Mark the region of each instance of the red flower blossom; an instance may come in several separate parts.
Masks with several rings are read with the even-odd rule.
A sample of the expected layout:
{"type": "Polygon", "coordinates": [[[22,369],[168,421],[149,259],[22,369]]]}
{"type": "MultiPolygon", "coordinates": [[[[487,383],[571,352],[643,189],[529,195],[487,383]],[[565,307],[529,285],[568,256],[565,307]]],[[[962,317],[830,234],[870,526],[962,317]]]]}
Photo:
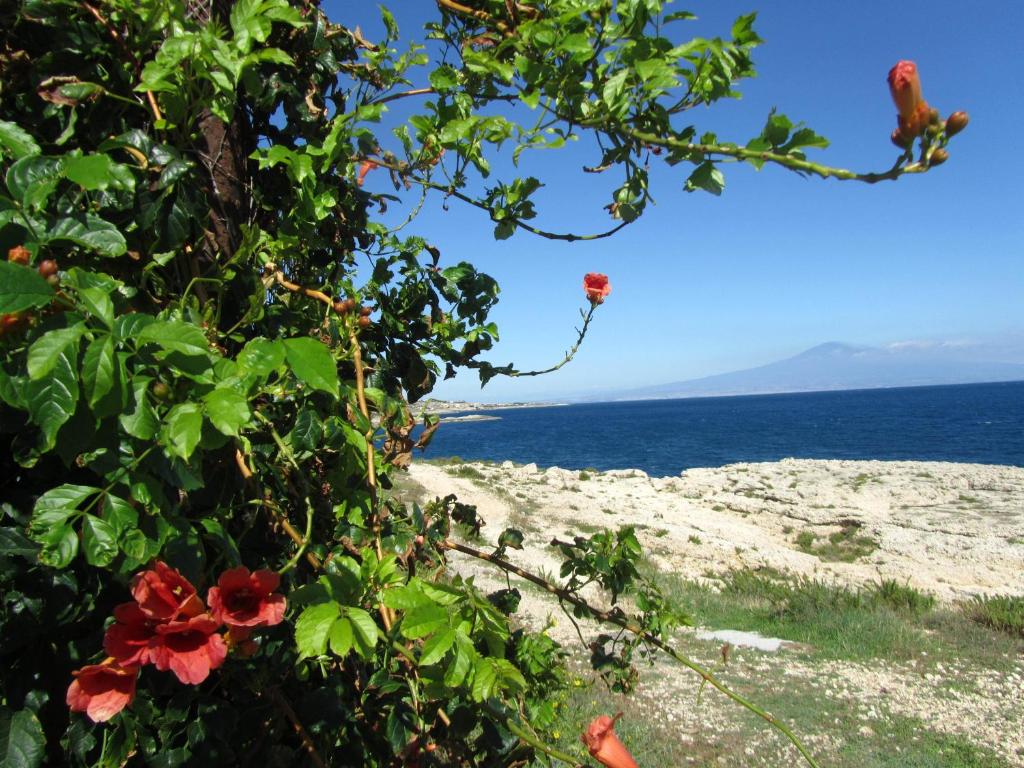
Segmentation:
{"type": "Polygon", "coordinates": [[[593,304],[599,304],[603,303],[605,297],[609,295],[611,291],[611,286],[607,275],[599,273],[588,273],[584,276],[583,285],[587,299],[593,304]]]}
{"type": "Polygon", "coordinates": [[[131,591],[142,612],[151,618],[164,621],[176,620],[181,616],[191,618],[204,612],[205,607],[196,593],[195,587],[177,571],[161,561],[157,561],[153,570],[146,570],[133,577],[131,591]]]}
{"type": "Polygon", "coordinates": [[[928,125],[930,108],[922,97],[920,82],[915,62],[904,60],[897,63],[888,73],[888,82],[891,95],[899,113],[898,119],[899,133],[908,142],[923,132],[928,125]]]}
{"type": "Polygon", "coordinates": [[[250,573],[247,567],[241,566],[221,573],[216,586],[208,590],[207,599],[213,619],[232,627],[255,627],[276,625],[283,620],[286,604],[284,596],[276,592],[280,579],[277,573],[267,570],[260,570],[250,573]]]}
{"type": "Polygon", "coordinates": [[[379,167],[378,163],[371,160],[366,160],[360,164],[357,176],[357,185],[361,187],[364,183],[366,177],[369,172],[379,167]]]}
{"type": "Polygon", "coordinates": [[[115,623],[108,628],[104,637],[104,651],[123,666],[139,666],[154,662],[152,652],[158,640],[156,628],[161,622],[148,617],[136,603],[123,603],[114,608],[115,623]]]}
{"type": "Polygon", "coordinates": [[[181,683],[197,685],[207,678],[211,670],[221,667],[227,655],[227,646],[223,638],[215,631],[221,626],[206,613],[183,621],[174,621],[158,625],[156,629],[157,637],[151,652],[153,662],[160,671],[173,671],[181,683]]]}
{"type": "Polygon", "coordinates": [[[66,696],[66,702],[71,710],[83,712],[94,722],[105,722],[125,708],[134,698],[138,673],[138,667],[123,668],[111,659],[103,664],[86,666],[72,673],[75,678],[69,687],[66,696]]]}
{"type": "Polygon", "coordinates": [[[591,756],[608,768],[638,768],[637,764],[627,749],[618,738],[614,731],[614,722],[621,717],[622,713],[618,713],[614,718],[606,715],[600,716],[592,721],[585,732],[581,736],[581,740],[587,747],[591,756]]]}

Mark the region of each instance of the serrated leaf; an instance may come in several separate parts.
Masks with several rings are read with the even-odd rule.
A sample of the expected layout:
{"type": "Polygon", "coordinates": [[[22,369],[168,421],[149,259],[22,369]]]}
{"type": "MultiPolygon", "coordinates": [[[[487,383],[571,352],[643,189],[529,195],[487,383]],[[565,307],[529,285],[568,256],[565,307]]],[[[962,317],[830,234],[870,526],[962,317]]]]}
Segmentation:
{"type": "Polygon", "coordinates": [[[263,338],[256,338],[249,341],[238,355],[237,362],[243,372],[265,377],[282,366],[285,361],[285,349],[283,343],[263,338]]]}
{"type": "Polygon", "coordinates": [[[690,192],[702,189],[716,196],[720,195],[724,188],[725,184],[724,174],[711,162],[704,162],[696,168],[685,183],[685,190],[690,192]]]}
{"type": "Polygon", "coordinates": [[[79,384],[73,359],[68,353],[70,349],[66,349],[59,356],[48,376],[42,380],[30,382],[26,388],[26,401],[31,419],[41,429],[43,436],[41,450],[46,451],[52,450],[58,429],[74,414],[79,395],[79,384]]]}
{"type": "Polygon", "coordinates": [[[108,494],[104,497],[103,508],[103,517],[113,529],[119,541],[130,532],[137,528],[139,520],[138,512],[129,502],[119,497],[108,494]]]}
{"type": "Polygon", "coordinates": [[[475,662],[471,690],[472,698],[476,701],[483,701],[491,697],[497,691],[498,675],[493,660],[486,657],[481,657],[475,662]]]}
{"type": "Polygon", "coordinates": [[[82,363],[82,384],[85,396],[90,406],[94,406],[114,388],[116,373],[115,347],[113,339],[110,335],[106,334],[95,338],[87,348],[82,363]]]}
{"type": "Polygon", "coordinates": [[[461,685],[471,670],[476,653],[471,640],[464,633],[456,631],[456,652],[445,674],[444,680],[446,685],[455,686],[461,685]]]}
{"type": "Polygon", "coordinates": [[[199,327],[193,324],[181,321],[162,321],[158,320],[147,325],[140,330],[136,338],[139,344],[156,343],[167,351],[178,352],[190,356],[204,355],[208,352],[209,346],[205,335],[199,327]]]}
{"type": "Polygon", "coordinates": [[[70,327],[49,331],[34,342],[29,349],[27,359],[27,369],[30,380],[35,381],[47,376],[57,363],[61,356],[74,345],[74,349],[69,351],[71,359],[77,358],[77,344],[85,330],[84,324],[79,323],[70,327]]]}
{"type": "Polygon", "coordinates": [[[0,145],[16,160],[29,155],[36,155],[40,153],[40,148],[31,135],[14,123],[0,120],[0,145]]]}
{"type": "Polygon", "coordinates": [[[150,440],[158,434],[160,427],[160,423],[154,410],[147,400],[147,392],[151,379],[147,377],[136,377],[131,381],[133,391],[134,405],[132,410],[123,414],[119,417],[119,423],[126,433],[141,440],[150,440]]]}
{"type": "Polygon", "coordinates": [[[116,557],[118,550],[116,532],[111,524],[93,515],[85,515],[82,531],[82,538],[81,545],[88,563],[94,566],[101,567],[108,565],[116,557]]]}
{"type": "Polygon", "coordinates": [[[251,414],[248,402],[245,396],[230,388],[220,388],[212,391],[204,397],[207,415],[214,427],[223,434],[230,436],[236,436],[240,429],[248,424],[251,418],[251,414]]]}
{"type": "Polygon", "coordinates": [[[424,643],[419,661],[419,666],[428,666],[441,660],[449,650],[455,644],[456,631],[449,628],[436,634],[430,638],[424,643]]]}
{"type": "Polygon", "coordinates": [[[408,639],[415,639],[424,637],[448,625],[449,621],[449,615],[446,609],[435,604],[431,604],[412,609],[403,617],[401,625],[401,634],[408,639]]]}
{"type": "Polygon", "coordinates": [[[114,319],[114,310],[113,303],[107,291],[99,287],[90,287],[79,290],[79,297],[85,309],[95,317],[103,322],[108,328],[112,327],[114,319]]]}
{"type": "Polygon", "coordinates": [[[200,406],[196,403],[181,403],[173,407],[167,415],[163,432],[165,446],[170,453],[187,461],[197,446],[201,436],[203,416],[200,406]]]}
{"type": "Polygon", "coordinates": [[[331,628],[329,635],[329,641],[331,652],[340,657],[346,657],[353,647],[354,642],[353,627],[348,618],[343,617],[335,621],[331,628]]]}
{"type": "Polygon", "coordinates": [[[85,214],[77,217],[66,217],[57,219],[42,238],[44,242],[67,241],[79,246],[93,251],[103,256],[113,258],[124,254],[127,249],[127,242],[116,226],[93,214],[85,214]]]}
{"type": "Polygon", "coordinates": [[[352,624],[354,645],[358,654],[365,659],[371,658],[379,638],[379,630],[376,623],[367,611],[353,607],[345,607],[345,615],[352,624]]]}
{"type": "Polygon", "coordinates": [[[340,606],[336,603],[330,602],[322,604],[310,606],[303,611],[296,622],[295,634],[296,644],[300,658],[319,656],[325,654],[331,630],[340,613],[340,606]]]}
{"type": "Polygon", "coordinates": [[[322,425],[319,416],[313,408],[303,407],[296,416],[295,423],[290,435],[291,444],[294,450],[302,452],[313,451],[318,447],[322,438],[322,425]]]}
{"type": "Polygon", "coordinates": [[[36,307],[44,306],[52,302],[55,296],[53,288],[34,269],[4,260],[0,260],[0,314],[14,313],[36,307]]]}
{"type": "Polygon", "coordinates": [[[406,610],[425,605],[432,605],[431,599],[418,590],[407,585],[386,590],[382,594],[381,599],[384,605],[391,608],[399,610],[406,610]]]}
{"type": "Polygon", "coordinates": [[[312,388],[329,393],[337,398],[339,391],[338,376],[335,361],[328,347],[315,339],[307,337],[283,340],[287,362],[298,379],[312,388]]]}

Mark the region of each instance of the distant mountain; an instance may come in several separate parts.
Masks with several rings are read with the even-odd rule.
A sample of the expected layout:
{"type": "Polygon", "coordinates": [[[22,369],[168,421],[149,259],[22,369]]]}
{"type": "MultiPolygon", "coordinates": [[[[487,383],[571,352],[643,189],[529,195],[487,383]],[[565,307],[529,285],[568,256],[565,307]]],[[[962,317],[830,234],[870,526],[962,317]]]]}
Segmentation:
{"type": "Polygon", "coordinates": [[[1024,363],[978,359],[978,349],[954,344],[903,343],[880,348],[853,345],[829,341],[786,359],[758,367],[690,380],[616,392],[586,399],[610,399],[621,400],[693,397],[937,385],[1024,380],[1024,363]]]}

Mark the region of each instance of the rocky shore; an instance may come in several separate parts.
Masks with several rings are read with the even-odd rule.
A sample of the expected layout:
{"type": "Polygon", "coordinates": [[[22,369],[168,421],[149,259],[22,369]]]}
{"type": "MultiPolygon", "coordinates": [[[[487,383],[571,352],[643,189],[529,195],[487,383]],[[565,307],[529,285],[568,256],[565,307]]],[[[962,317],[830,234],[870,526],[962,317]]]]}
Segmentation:
{"type": "MultiPolygon", "coordinates": [[[[681,600],[731,605],[735,613],[695,611],[696,626],[676,632],[672,643],[699,662],[717,668],[723,641],[737,639],[721,677],[791,724],[823,764],[838,768],[889,768],[926,765],[941,768],[1024,768],[1024,642],[1009,635],[981,629],[967,617],[964,606],[974,595],[1024,595],[1024,468],[949,463],[786,460],[689,470],[677,477],[652,478],[637,470],[596,471],[485,463],[449,464],[414,463],[409,473],[415,493],[423,500],[452,493],[476,507],[486,523],[482,536],[492,544],[505,527],[516,527],[525,534],[525,548],[510,557],[526,569],[557,579],[559,559],[549,540],[634,524],[651,566],[676,586],[681,600]],[[936,600],[925,616],[896,620],[896,636],[868,620],[843,616],[843,607],[826,605],[801,621],[816,623],[820,641],[791,642],[784,629],[764,642],[744,642],[742,613],[757,609],[759,597],[723,593],[731,573],[747,573],[869,592],[884,581],[910,586],[936,600]]],[[[584,711],[621,711],[637,729],[634,744],[645,744],[647,762],[689,766],[785,766],[801,764],[791,747],[714,690],[697,697],[699,679],[661,657],[642,669],[635,694],[612,697],[596,683],[583,700],[584,711]]],[[[510,583],[521,590],[523,620],[578,651],[571,662],[585,680],[589,674],[587,646],[602,629],[593,622],[568,622],[549,596],[514,576],[510,583]]],[[[485,590],[505,588],[504,574],[481,562],[453,554],[453,566],[485,590]]],[[[885,609],[875,615],[882,624],[893,621],[885,609]]],[[[588,590],[587,598],[600,604],[606,597],[588,590]]]]}

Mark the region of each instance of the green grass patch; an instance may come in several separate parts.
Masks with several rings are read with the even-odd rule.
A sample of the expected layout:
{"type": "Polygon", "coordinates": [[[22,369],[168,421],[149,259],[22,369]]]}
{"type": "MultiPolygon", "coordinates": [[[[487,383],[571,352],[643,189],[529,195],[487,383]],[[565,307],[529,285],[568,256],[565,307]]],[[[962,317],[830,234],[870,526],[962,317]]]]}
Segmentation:
{"type": "Polygon", "coordinates": [[[716,629],[746,630],[807,645],[814,656],[854,660],[883,659],[891,661],[918,660],[930,665],[938,662],[973,661],[995,669],[1009,668],[1024,646],[1018,637],[971,621],[960,611],[937,608],[933,597],[893,580],[860,589],[851,589],[808,578],[792,578],[766,569],[761,571],[741,570],[720,576],[720,590],[664,572],[653,575],[676,608],[693,616],[697,623],[716,629]]]}
{"type": "Polygon", "coordinates": [[[841,529],[830,534],[824,539],[807,530],[801,531],[796,538],[795,542],[798,549],[803,552],[814,555],[823,561],[838,562],[853,562],[872,553],[879,546],[875,540],[859,533],[861,524],[856,521],[849,520],[841,522],[841,529]]]}
{"type": "Polygon", "coordinates": [[[1017,637],[1024,638],[1024,596],[997,595],[993,596],[977,596],[963,606],[967,616],[977,623],[1017,637]]]}

